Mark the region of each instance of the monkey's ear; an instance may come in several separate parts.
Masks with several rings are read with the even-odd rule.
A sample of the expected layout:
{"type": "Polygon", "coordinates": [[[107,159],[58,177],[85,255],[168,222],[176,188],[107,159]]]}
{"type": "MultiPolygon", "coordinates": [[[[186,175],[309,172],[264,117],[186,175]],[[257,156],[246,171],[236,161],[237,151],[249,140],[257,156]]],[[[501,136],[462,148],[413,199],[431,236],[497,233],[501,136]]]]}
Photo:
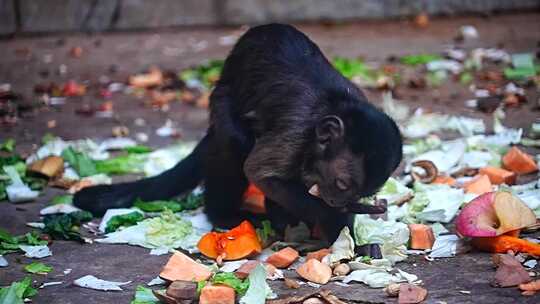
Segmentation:
{"type": "Polygon", "coordinates": [[[333,115],[329,115],[322,118],[319,122],[316,127],[316,135],[319,146],[324,149],[332,142],[336,142],[343,138],[345,131],[345,127],[343,121],[337,116],[333,115]]]}

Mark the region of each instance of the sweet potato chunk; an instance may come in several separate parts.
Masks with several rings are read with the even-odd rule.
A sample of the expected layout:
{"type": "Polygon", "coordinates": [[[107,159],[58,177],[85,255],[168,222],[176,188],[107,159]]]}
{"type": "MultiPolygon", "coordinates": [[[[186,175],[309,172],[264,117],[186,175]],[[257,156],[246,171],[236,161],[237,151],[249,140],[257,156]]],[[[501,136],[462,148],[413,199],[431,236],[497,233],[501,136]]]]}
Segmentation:
{"type": "Polygon", "coordinates": [[[294,249],[290,247],[286,247],[286,248],[280,250],[276,252],[267,258],[266,262],[273,265],[278,268],[285,268],[289,266],[297,259],[299,255],[297,251],[294,249]]]}
{"type": "Polygon", "coordinates": [[[213,273],[205,266],[196,262],[188,256],[178,251],[176,251],[171,257],[165,266],[159,276],[165,280],[172,281],[180,280],[183,281],[191,281],[195,282],[203,280],[207,280],[213,273]]]}
{"type": "Polygon", "coordinates": [[[496,185],[503,184],[511,185],[515,183],[516,178],[516,174],[514,172],[510,171],[500,168],[489,166],[481,168],[480,167],[479,173],[483,175],[487,175],[491,183],[496,185]]]}
{"type": "Polygon", "coordinates": [[[431,249],[435,241],[435,237],[432,228],[426,225],[420,224],[409,224],[410,236],[410,249],[431,249]]]}
{"type": "Polygon", "coordinates": [[[479,175],[464,185],[465,191],[465,192],[470,193],[472,193],[480,195],[492,191],[492,186],[489,177],[486,175],[479,175]]]}
{"type": "Polygon", "coordinates": [[[502,157],[503,166],[507,169],[518,174],[526,174],[538,171],[538,167],[533,158],[533,157],[514,146],[502,157]]]}
{"type": "Polygon", "coordinates": [[[306,260],[312,259],[316,259],[321,262],[324,257],[332,252],[331,249],[327,248],[324,248],[313,252],[309,252],[306,257],[306,260]]]}
{"type": "Polygon", "coordinates": [[[228,286],[222,285],[210,285],[212,286],[207,285],[201,290],[201,294],[199,300],[199,304],[235,304],[235,293],[234,289],[228,286]]]}
{"type": "Polygon", "coordinates": [[[326,264],[322,263],[315,259],[309,259],[308,261],[298,267],[296,271],[303,278],[309,281],[320,284],[326,284],[330,279],[332,275],[332,271],[330,267],[326,264]]]}

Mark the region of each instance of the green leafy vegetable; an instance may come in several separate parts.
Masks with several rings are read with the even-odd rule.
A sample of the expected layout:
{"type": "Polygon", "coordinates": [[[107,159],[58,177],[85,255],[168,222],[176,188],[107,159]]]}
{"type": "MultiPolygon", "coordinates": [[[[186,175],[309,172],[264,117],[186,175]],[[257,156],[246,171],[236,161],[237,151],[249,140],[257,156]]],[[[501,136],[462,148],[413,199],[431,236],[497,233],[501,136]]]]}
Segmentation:
{"type": "Polygon", "coordinates": [[[224,62],[223,60],[210,60],[208,63],[200,65],[194,68],[185,70],[181,72],[179,77],[184,81],[197,80],[201,82],[206,88],[211,88],[216,81],[218,80],[222,70],[224,62]]]}
{"type": "Polygon", "coordinates": [[[0,145],[0,151],[13,152],[15,147],[15,145],[16,143],[14,139],[10,138],[11,139],[8,139],[1,144],[0,145]]]}
{"type": "Polygon", "coordinates": [[[110,233],[115,231],[119,228],[123,226],[125,227],[129,226],[133,226],[144,219],[143,213],[142,215],[141,212],[135,211],[127,214],[113,216],[107,223],[107,225],[105,231],[106,233],[110,233]]]}
{"type": "Polygon", "coordinates": [[[197,284],[197,293],[200,294],[202,290],[208,283],[208,281],[204,280],[200,281],[198,281],[197,284]]]}
{"type": "Polygon", "coordinates": [[[23,304],[23,299],[27,298],[31,298],[37,294],[37,289],[32,287],[32,281],[31,277],[27,276],[22,281],[18,282],[14,282],[8,287],[0,288],[0,304],[23,304]]]}
{"type": "Polygon", "coordinates": [[[249,281],[249,287],[244,296],[240,299],[239,304],[264,304],[267,299],[275,298],[276,294],[272,290],[266,281],[267,273],[265,268],[260,263],[251,272],[246,280],[249,281]]]}
{"type": "Polygon", "coordinates": [[[157,248],[161,247],[174,248],[179,247],[179,243],[183,242],[187,236],[191,234],[193,230],[191,222],[182,219],[171,211],[167,209],[161,213],[160,217],[149,218],[144,221],[148,228],[145,235],[147,243],[157,248]]]}
{"type": "Polygon", "coordinates": [[[124,149],[127,153],[132,154],[140,154],[149,153],[153,151],[154,150],[150,147],[143,145],[136,145],[134,146],[128,147],[124,149]]]}
{"type": "Polygon", "coordinates": [[[144,287],[143,285],[137,285],[136,290],[134,298],[131,302],[130,304],[159,304],[160,302],[154,295],[152,291],[152,289],[144,287]]]}
{"type": "Polygon", "coordinates": [[[12,155],[8,156],[4,156],[0,157],[0,167],[16,165],[16,164],[21,163],[24,165],[24,160],[18,155],[12,155]]]}
{"type": "Polygon", "coordinates": [[[526,79],[524,78],[534,77],[536,74],[536,68],[535,68],[533,55],[529,53],[525,53],[521,54],[516,54],[512,55],[512,62],[513,68],[507,68],[504,70],[504,74],[507,79],[515,80],[526,79]]]}
{"type": "Polygon", "coordinates": [[[57,215],[58,214],[49,215],[45,216],[43,222],[45,225],[43,232],[48,234],[54,239],[76,240],[77,241],[84,242],[80,235],[79,227],[82,223],[90,221],[92,218],[92,214],[86,211],[78,211],[67,214],[57,215]]]}
{"type": "Polygon", "coordinates": [[[197,208],[203,205],[204,201],[204,197],[203,197],[202,193],[197,194],[193,193],[191,193],[184,197],[184,198],[180,199],[180,203],[182,206],[184,210],[192,210],[197,208]]]}
{"type": "Polygon", "coordinates": [[[50,272],[54,269],[52,267],[42,263],[38,262],[34,262],[30,264],[29,264],[24,267],[24,270],[30,273],[39,274],[45,274],[50,272]]]}
{"type": "Polygon", "coordinates": [[[50,203],[51,205],[64,204],[72,204],[73,202],[73,195],[60,195],[53,198],[50,203]]]}
{"type": "Polygon", "coordinates": [[[460,75],[460,83],[465,85],[471,83],[473,81],[473,77],[471,73],[467,72],[465,72],[460,75]]]}
{"type": "Polygon", "coordinates": [[[401,56],[400,60],[402,64],[414,66],[422,64],[426,64],[432,61],[438,60],[442,59],[442,57],[438,55],[434,54],[420,54],[416,55],[411,55],[401,56]]]}
{"type": "Polygon", "coordinates": [[[0,201],[7,199],[6,187],[7,187],[6,183],[0,180],[0,201]]]}
{"type": "Polygon", "coordinates": [[[48,241],[41,240],[36,232],[30,232],[23,235],[17,236],[13,236],[8,232],[0,227],[0,255],[16,252],[20,251],[19,245],[31,245],[33,246],[46,245],[48,241]]]}
{"type": "Polygon", "coordinates": [[[146,159],[146,153],[130,153],[130,154],[118,156],[114,158],[104,160],[100,160],[95,162],[95,168],[97,172],[109,175],[117,175],[135,173],[139,173],[143,172],[144,163],[146,159]]]}
{"type": "Polygon", "coordinates": [[[146,201],[139,199],[135,200],[134,206],[140,209],[145,212],[161,212],[167,209],[173,212],[179,212],[185,210],[192,210],[202,206],[204,199],[202,194],[195,194],[191,193],[180,200],[168,200],[146,201]]]}
{"type": "Polygon", "coordinates": [[[49,133],[47,133],[42,137],[41,141],[43,145],[45,145],[50,142],[54,140],[57,137],[53,135],[55,134],[53,134],[48,132],[49,133]]]}
{"type": "Polygon", "coordinates": [[[372,259],[372,257],[368,256],[361,256],[360,258],[360,262],[365,263],[371,263],[372,259]]]}
{"type": "Polygon", "coordinates": [[[211,281],[212,283],[217,284],[222,284],[227,285],[233,288],[240,295],[244,295],[248,289],[250,284],[248,279],[244,280],[238,278],[234,273],[230,272],[223,272],[219,273],[216,273],[213,277],[211,281]]]}
{"type": "Polygon", "coordinates": [[[85,153],[76,151],[73,148],[69,147],[62,152],[62,156],[75,170],[81,177],[85,177],[94,175],[98,173],[95,162],[85,153]]]}
{"type": "Polygon", "coordinates": [[[447,72],[444,70],[436,70],[438,71],[434,71],[428,72],[426,76],[427,84],[432,87],[436,87],[441,86],[448,76],[447,72]]]}
{"type": "Polygon", "coordinates": [[[271,222],[267,220],[263,220],[262,223],[263,227],[261,228],[257,228],[256,232],[260,240],[263,244],[266,244],[268,240],[276,235],[276,233],[271,226],[271,222]]]}
{"type": "Polygon", "coordinates": [[[336,57],[333,61],[334,67],[344,76],[349,79],[358,76],[370,81],[376,81],[377,75],[376,71],[371,69],[360,59],[351,59],[336,57]]]}
{"type": "Polygon", "coordinates": [[[134,204],[134,206],[140,209],[145,212],[161,212],[167,209],[173,212],[178,212],[184,210],[180,202],[173,200],[164,200],[152,201],[146,202],[140,199],[137,199],[134,204]]]}

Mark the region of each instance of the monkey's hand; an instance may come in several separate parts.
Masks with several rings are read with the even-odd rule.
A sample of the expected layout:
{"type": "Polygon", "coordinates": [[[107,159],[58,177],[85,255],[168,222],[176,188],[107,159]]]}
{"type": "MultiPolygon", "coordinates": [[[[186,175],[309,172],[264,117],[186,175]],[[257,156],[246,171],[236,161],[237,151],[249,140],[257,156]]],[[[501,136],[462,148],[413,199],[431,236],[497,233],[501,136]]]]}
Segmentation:
{"type": "Polygon", "coordinates": [[[385,213],[387,210],[387,202],[385,199],[381,199],[376,201],[374,205],[362,204],[357,202],[348,204],[348,205],[344,208],[346,212],[358,214],[378,214],[385,213]]]}

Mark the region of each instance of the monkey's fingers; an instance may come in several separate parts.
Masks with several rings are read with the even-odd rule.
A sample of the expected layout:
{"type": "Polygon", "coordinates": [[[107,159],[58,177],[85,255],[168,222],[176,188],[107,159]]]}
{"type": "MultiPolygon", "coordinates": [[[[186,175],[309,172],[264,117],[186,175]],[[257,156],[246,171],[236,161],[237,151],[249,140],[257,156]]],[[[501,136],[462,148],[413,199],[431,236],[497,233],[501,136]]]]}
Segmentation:
{"type": "Polygon", "coordinates": [[[387,206],[386,200],[379,200],[374,204],[376,205],[370,205],[358,203],[354,203],[347,205],[347,208],[348,212],[358,214],[376,214],[385,213],[387,210],[387,206]]]}

